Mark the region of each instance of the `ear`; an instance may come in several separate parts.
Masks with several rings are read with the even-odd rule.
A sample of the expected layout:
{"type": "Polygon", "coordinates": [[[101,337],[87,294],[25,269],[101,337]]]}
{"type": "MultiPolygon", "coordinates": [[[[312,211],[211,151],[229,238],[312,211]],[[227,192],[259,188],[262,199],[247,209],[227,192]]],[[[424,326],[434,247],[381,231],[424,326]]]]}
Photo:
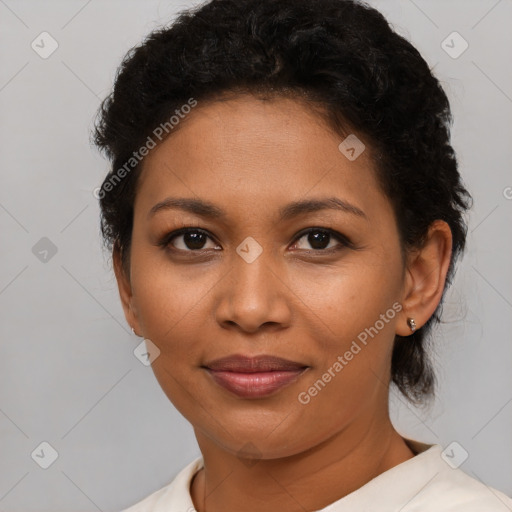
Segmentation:
{"type": "Polygon", "coordinates": [[[430,225],[426,239],[422,247],[414,250],[407,256],[406,271],[401,316],[397,323],[396,334],[403,336],[408,336],[413,333],[407,323],[407,318],[413,318],[418,329],[424,325],[434,313],[442,297],[452,252],[452,234],[448,224],[441,220],[436,220],[430,225]]]}
{"type": "Polygon", "coordinates": [[[113,267],[116,278],[121,301],[125,316],[128,323],[135,331],[138,336],[139,329],[139,324],[137,316],[137,311],[134,304],[134,299],[130,279],[126,272],[122,263],[121,252],[118,244],[116,243],[113,248],[113,267]]]}

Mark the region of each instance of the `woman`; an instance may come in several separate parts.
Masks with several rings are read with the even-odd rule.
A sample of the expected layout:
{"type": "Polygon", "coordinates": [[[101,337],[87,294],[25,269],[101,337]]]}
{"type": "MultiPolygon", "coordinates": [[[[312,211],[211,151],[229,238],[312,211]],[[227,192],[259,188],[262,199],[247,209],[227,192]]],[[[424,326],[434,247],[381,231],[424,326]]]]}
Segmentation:
{"type": "Polygon", "coordinates": [[[165,394],[192,425],[203,456],[183,469],[173,482],[130,508],[127,512],[308,511],[496,511],[512,509],[512,500],[456,469],[457,445],[449,451],[402,437],[391,424],[388,409],[389,385],[394,385],[412,402],[421,403],[433,396],[435,379],[426,351],[427,335],[439,317],[443,295],[465,243],[466,225],[462,216],[470,204],[449,139],[450,110],[446,95],[417,51],[391,29],[380,13],[353,0],[214,0],[180,16],[172,26],[154,32],[124,59],[113,92],[102,105],[94,139],[113,163],[100,191],[103,236],[111,251],[125,317],[136,334],[146,339],[147,357],[165,394]]]}

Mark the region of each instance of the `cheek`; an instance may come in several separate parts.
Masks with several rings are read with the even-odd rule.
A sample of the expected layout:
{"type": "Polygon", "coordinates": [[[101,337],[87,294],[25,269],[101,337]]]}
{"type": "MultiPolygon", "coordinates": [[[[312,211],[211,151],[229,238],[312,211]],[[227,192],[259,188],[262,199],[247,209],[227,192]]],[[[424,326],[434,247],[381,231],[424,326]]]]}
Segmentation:
{"type": "MultiPolygon", "coordinates": [[[[329,338],[335,345],[338,335],[345,339],[355,337],[361,332],[372,326],[390,309],[400,296],[401,284],[401,268],[399,259],[394,255],[387,255],[381,259],[374,257],[366,257],[331,268],[321,268],[302,273],[297,272],[295,277],[289,276],[289,285],[298,299],[297,303],[317,328],[330,334],[329,338]]],[[[393,309],[386,318],[386,327],[390,323],[394,323],[395,313],[393,309]]],[[[380,329],[386,330],[379,323],[380,329]]]]}
{"type": "MultiPolygon", "coordinates": [[[[309,351],[317,353],[317,364],[306,384],[317,388],[311,390],[313,396],[319,388],[323,397],[315,398],[317,406],[321,403],[344,403],[345,411],[339,410],[337,414],[344,415],[367,402],[366,398],[385,388],[389,379],[389,371],[397,316],[402,307],[398,300],[401,288],[401,260],[398,253],[379,254],[336,269],[331,273],[319,272],[314,278],[297,281],[296,290],[297,294],[303,293],[307,307],[304,312],[310,319],[307,325],[311,346],[309,351]]],[[[321,406],[316,413],[324,415],[321,406]]],[[[303,391],[310,395],[307,387],[303,391]]]]}
{"type": "Polygon", "coordinates": [[[198,395],[194,390],[197,380],[197,365],[205,339],[204,333],[212,330],[207,328],[208,316],[205,308],[208,292],[215,282],[207,271],[198,273],[197,277],[193,278],[176,265],[172,265],[151,253],[143,251],[133,251],[132,281],[137,310],[142,333],[156,345],[160,351],[159,355],[152,363],[153,372],[160,386],[169,399],[181,413],[188,417],[196,410],[191,397],[198,395]]]}
{"type": "Polygon", "coordinates": [[[132,255],[132,278],[134,297],[142,330],[147,337],[161,342],[164,350],[174,344],[179,344],[180,337],[190,338],[193,345],[193,338],[190,330],[203,326],[208,319],[204,309],[208,294],[219,278],[219,273],[205,267],[199,268],[190,266],[173,264],[154,249],[140,250],[135,249],[132,255]]]}

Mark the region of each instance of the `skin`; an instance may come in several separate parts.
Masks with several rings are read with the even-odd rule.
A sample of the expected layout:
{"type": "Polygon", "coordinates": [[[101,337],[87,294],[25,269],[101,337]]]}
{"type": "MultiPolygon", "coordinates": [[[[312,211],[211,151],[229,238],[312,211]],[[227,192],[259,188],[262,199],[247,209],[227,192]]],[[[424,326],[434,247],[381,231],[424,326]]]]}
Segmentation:
{"type": "Polygon", "coordinates": [[[151,340],[162,352],[151,364],[157,380],[171,401],[193,426],[206,466],[195,476],[190,490],[198,512],[317,510],[349,494],[383,472],[415,456],[390,422],[388,408],[391,355],[395,334],[409,336],[408,316],[420,327],[431,317],[441,299],[452,249],[451,232],[445,221],[433,222],[425,246],[402,256],[396,221],[390,201],[378,186],[368,143],[364,152],[351,162],[337,148],[344,137],[334,133],[313,109],[298,100],[279,98],[262,100],[248,94],[197,105],[175,132],[146,156],[134,206],[134,222],[129,276],[114,250],[114,265],[125,316],[137,334],[151,340]],[[202,367],[207,361],[235,354],[278,356],[310,366],[299,379],[272,396],[259,399],[241,399],[215,384],[202,367]],[[306,405],[296,397],[309,389],[365,329],[373,325],[396,302],[403,307],[353,359],[306,405]],[[364,211],[364,217],[337,210],[306,212],[279,222],[278,211],[292,201],[336,196],[364,211]],[[177,209],[166,209],[148,217],[151,207],[169,196],[207,200],[226,212],[224,219],[212,219],[177,209]],[[312,247],[306,235],[296,236],[304,228],[329,228],[349,238],[354,246],[345,246],[332,237],[326,241],[326,249],[312,247]],[[157,244],[165,235],[186,226],[199,227],[208,233],[202,248],[186,245],[184,236],[175,237],[166,249],[157,244]],[[248,235],[262,247],[262,254],[249,264],[235,250],[248,235]]]}

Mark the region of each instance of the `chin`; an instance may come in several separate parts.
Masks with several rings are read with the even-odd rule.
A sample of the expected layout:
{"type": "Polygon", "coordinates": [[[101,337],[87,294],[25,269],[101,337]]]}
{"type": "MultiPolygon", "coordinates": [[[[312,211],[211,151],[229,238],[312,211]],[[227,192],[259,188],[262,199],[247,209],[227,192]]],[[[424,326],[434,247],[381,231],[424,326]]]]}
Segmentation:
{"type": "Polygon", "coordinates": [[[318,433],[318,427],[306,425],[297,414],[288,415],[284,407],[282,412],[278,415],[266,414],[262,419],[263,413],[256,411],[254,415],[248,414],[241,415],[232,413],[225,416],[220,413],[215,417],[215,421],[208,421],[213,419],[201,417],[200,422],[196,422],[197,418],[188,418],[197,434],[199,432],[223,450],[238,457],[246,459],[265,459],[269,460],[293,456],[307,450],[309,445],[314,446],[319,439],[315,439],[320,435],[320,441],[324,439],[323,433],[318,433]],[[307,442],[311,436],[311,443],[307,442]]]}

